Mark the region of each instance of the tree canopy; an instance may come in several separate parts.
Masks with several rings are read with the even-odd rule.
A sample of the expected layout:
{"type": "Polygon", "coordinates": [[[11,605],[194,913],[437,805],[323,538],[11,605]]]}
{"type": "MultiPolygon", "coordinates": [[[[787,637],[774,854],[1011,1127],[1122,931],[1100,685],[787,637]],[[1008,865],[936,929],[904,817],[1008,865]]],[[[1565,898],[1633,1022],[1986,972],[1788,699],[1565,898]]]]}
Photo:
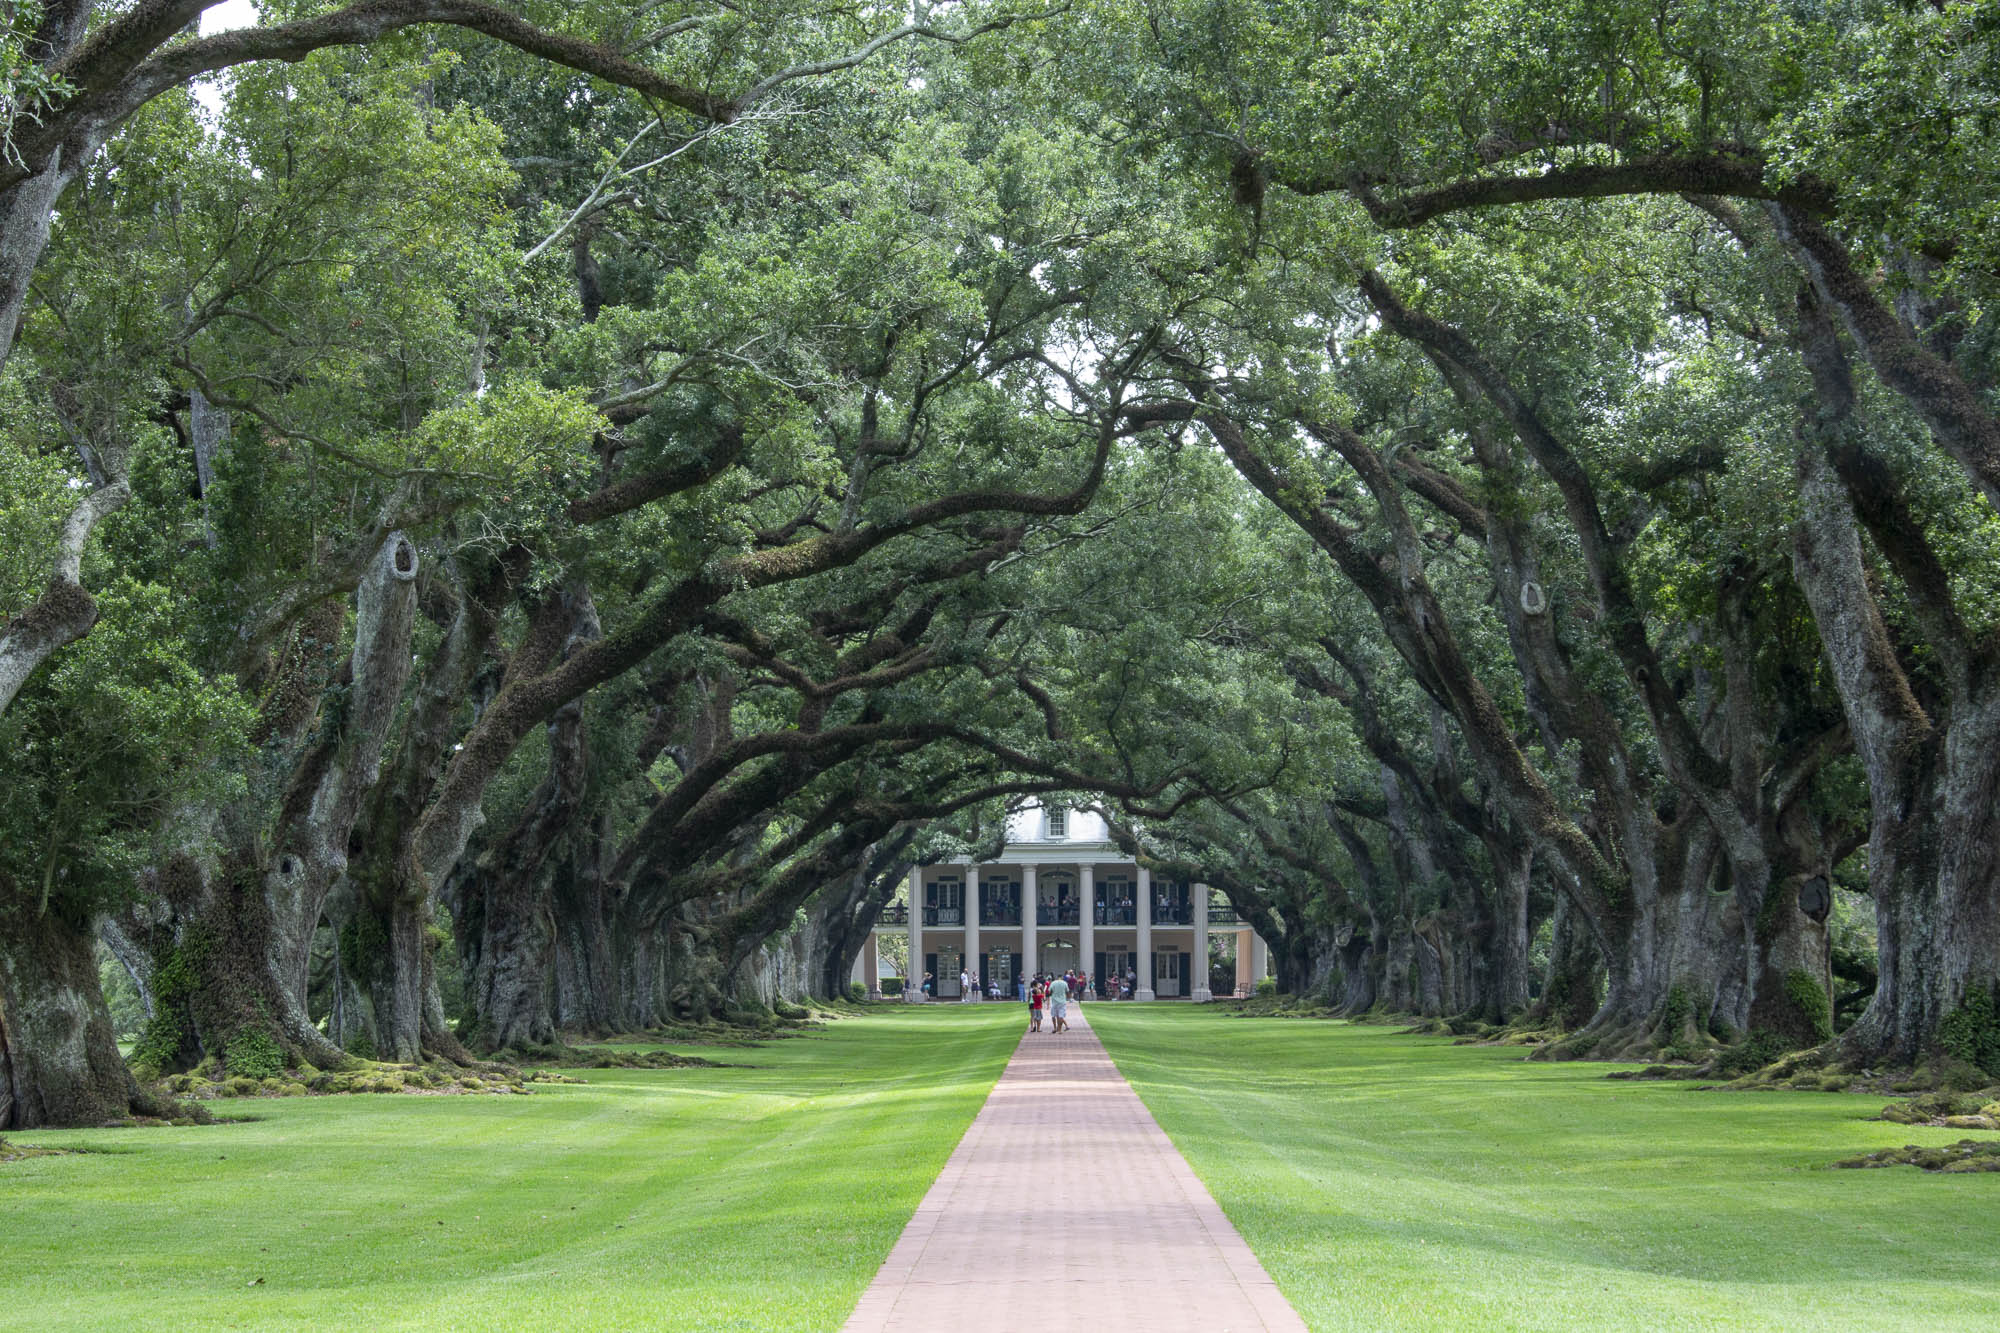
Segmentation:
{"type": "Polygon", "coordinates": [[[1812,1048],[1823,1064],[2000,1072],[2000,434],[1993,209],[2000,28],[1990,5],[1136,3],[867,5],[264,3],[253,26],[204,32],[202,3],[16,4],[0,45],[0,843],[0,1125],[96,1122],[153,1106],[152,1079],[185,1070],[483,1058],[752,1004],[775,945],[801,941],[811,994],[841,995],[857,951],[913,866],[992,852],[1023,801],[1098,808],[1139,866],[1216,891],[1269,943],[1283,991],[1536,1036],[1545,1056],[1654,1056],[1737,1070],[1812,1048]],[[96,978],[99,939],[138,983],[149,1019],[127,1073],[96,978]]]}

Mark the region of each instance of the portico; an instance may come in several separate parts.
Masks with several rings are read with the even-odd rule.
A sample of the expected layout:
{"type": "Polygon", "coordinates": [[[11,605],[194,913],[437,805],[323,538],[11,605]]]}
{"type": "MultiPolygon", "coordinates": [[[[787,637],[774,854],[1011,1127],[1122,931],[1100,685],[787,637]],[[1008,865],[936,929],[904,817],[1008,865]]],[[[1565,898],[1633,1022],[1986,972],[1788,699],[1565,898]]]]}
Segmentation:
{"type": "MultiPolygon", "coordinates": [[[[1127,858],[1108,840],[1099,816],[1030,808],[1010,821],[1010,839],[996,860],[943,863],[910,871],[907,911],[884,910],[875,933],[909,932],[909,962],[905,998],[919,1002],[925,972],[933,977],[932,999],[959,1000],[961,971],[974,978],[975,999],[993,995],[1014,1000],[1017,981],[1028,974],[1078,969],[1089,975],[1096,998],[1210,1000],[1208,965],[1212,910],[1219,926],[1238,931],[1237,989],[1247,993],[1260,940],[1238,925],[1226,904],[1212,904],[1208,886],[1159,879],[1127,858]]],[[[878,993],[879,979],[871,973],[857,978],[878,993]]],[[[878,952],[867,947],[861,960],[864,967],[878,952]]]]}

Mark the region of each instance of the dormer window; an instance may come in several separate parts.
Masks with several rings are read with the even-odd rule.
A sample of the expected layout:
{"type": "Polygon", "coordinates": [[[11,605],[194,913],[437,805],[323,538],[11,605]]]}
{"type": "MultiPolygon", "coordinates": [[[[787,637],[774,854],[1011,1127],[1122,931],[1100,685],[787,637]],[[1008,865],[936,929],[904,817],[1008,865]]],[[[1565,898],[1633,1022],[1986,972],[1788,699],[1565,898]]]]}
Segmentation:
{"type": "Polygon", "coordinates": [[[1058,840],[1067,838],[1067,810],[1051,808],[1046,812],[1047,824],[1047,837],[1051,840],[1058,840]]]}

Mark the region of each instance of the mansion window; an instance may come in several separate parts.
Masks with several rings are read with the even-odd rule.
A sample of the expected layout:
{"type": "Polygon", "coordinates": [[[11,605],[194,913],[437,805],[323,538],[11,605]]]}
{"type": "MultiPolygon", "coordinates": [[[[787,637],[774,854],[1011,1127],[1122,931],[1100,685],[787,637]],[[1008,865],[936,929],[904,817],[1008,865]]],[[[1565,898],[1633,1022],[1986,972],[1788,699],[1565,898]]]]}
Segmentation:
{"type": "Polygon", "coordinates": [[[1099,881],[1096,886],[1098,901],[1095,905],[1094,920],[1097,925],[1130,925],[1136,922],[1136,884],[1131,880],[1114,873],[1099,881]]]}
{"type": "Polygon", "coordinates": [[[1059,840],[1067,838],[1067,811],[1060,809],[1050,809],[1046,812],[1047,822],[1047,837],[1051,840],[1059,840]]]}
{"type": "Polygon", "coordinates": [[[938,879],[925,886],[925,925],[962,925],[964,921],[963,908],[963,881],[956,879],[938,879]]]}
{"type": "Polygon", "coordinates": [[[1067,872],[1056,872],[1044,876],[1040,881],[1038,895],[1037,924],[1042,925],[1074,925],[1079,923],[1081,907],[1075,877],[1067,872]]]}

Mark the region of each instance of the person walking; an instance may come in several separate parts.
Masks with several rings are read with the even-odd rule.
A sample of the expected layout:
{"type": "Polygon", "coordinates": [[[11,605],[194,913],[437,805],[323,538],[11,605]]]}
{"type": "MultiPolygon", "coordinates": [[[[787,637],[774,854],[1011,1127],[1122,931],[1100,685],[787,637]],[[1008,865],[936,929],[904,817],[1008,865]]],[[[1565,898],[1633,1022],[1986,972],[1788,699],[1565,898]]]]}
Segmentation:
{"type": "Polygon", "coordinates": [[[1043,1011],[1044,993],[1039,978],[1035,978],[1029,984],[1028,999],[1030,1018],[1030,1031],[1040,1033],[1043,1011]]]}
{"type": "Polygon", "coordinates": [[[1064,977],[1057,977],[1050,986],[1050,1011],[1052,1019],[1051,1031],[1058,1033],[1067,1031],[1066,1013],[1070,987],[1064,977]]]}

